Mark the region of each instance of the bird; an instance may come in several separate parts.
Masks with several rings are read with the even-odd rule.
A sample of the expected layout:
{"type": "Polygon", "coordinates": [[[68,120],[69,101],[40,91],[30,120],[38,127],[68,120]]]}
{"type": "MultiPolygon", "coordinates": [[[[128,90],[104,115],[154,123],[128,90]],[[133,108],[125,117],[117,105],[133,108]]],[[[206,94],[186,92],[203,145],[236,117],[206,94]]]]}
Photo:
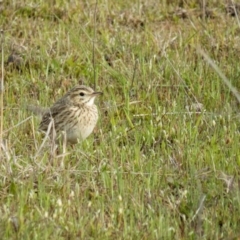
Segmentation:
{"type": "Polygon", "coordinates": [[[90,87],[83,85],[77,85],[67,92],[63,97],[58,100],[49,108],[38,108],[31,106],[28,107],[28,109],[42,116],[39,128],[41,132],[47,133],[51,122],[50,136],[51,133],[56,133],[56,139],[63,139],[58,136],[63,136],[65,133],[66,140],[68,144],[75,144],[84,140],[91,134],[98,121],[98,111],[97,107],[94,102],[96,97],[102,94],[102,92],[95,91],[90,87]]]}

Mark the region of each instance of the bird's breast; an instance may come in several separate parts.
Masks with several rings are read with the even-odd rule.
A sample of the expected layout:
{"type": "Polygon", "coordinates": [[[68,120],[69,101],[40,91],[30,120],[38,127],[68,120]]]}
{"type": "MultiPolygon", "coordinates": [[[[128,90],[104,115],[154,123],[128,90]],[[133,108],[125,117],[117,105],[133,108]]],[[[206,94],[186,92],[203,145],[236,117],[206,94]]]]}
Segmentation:
{"type": "Polygon", "coordinates": [[[72,109],[75,113],[72,121],[69,121],[69,122],[65,128],[67,135],[67,140],[70,142],[75,143],[79,141],[82,141],[88,137],[92,132],[96,124],[98,119],[98,116],[97,107],[94,105],[87,107],[80,107],[72,109]]]}

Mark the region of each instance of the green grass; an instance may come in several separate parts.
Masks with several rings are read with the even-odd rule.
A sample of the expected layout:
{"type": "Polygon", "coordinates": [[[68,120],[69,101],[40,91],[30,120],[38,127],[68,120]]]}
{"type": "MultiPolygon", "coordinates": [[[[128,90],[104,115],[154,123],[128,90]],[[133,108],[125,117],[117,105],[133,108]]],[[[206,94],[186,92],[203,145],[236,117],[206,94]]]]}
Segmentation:
{"type": "Polygon", "coordinates": [[[183,18],[178,9],[182,1],[159,1],[104,1],[98,0],[95,24],[95,1],[32,1],[2,1],[0,19],[5,38],[5,78],[3,134],[4,147],[1,151],[0,180],[0,239],[240,239],[240,210],[239,173],[240,159],[239,136],[239,103],[217,74],[197,50],[200,46],[228,78],[238,90],[240,73],[239,62],[239,26],[236,18],[226,14],[224,2],[212,1],[207,8],[212,12],[211,17],[201,18],[202,10],[197,1],[192,0],[182,6],[187,12],[187,18],[183,18]],[[49,106],[79,81],[93,87],[96,79],[97,88],[105,94],[97,101],[100,117],[96,131],[85,141],[74,148],[68,148],[65,156],[52,159],[48,143],[40,150],[43,138],[37,131],[39,120],[24,109],[28,103],[49,106]],[[13,63],[7,64],[8,57],[13,52],[22,57],[20,67],[13,63]],[[203,111],[197,114],[194,108],[189,112],[186,108],[198,102],[203,104],[203,111]],[[95,66],[93,66],[93,40],[95,44],[95,66]]]}

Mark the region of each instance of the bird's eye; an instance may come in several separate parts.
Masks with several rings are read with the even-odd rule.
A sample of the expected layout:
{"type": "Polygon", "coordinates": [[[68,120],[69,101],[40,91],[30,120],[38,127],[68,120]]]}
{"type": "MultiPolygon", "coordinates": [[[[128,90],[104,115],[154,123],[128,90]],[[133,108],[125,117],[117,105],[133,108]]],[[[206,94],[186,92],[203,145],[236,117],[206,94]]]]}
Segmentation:
{"type": "Polygon", "coordinates": [[[85,95],[82,91],[80,94],[80,96],[84,96],[85,95]]]}

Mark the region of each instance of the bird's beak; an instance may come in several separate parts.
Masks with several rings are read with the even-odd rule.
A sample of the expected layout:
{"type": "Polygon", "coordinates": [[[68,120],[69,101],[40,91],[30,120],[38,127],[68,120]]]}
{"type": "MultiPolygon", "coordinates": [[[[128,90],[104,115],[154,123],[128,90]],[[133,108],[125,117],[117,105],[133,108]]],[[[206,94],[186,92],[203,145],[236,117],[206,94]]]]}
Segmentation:
{"type": "Polygon", "coordinates": [[[104,93],[100,92],[93,92],[92,95],[102,95],[104,93]]]}

